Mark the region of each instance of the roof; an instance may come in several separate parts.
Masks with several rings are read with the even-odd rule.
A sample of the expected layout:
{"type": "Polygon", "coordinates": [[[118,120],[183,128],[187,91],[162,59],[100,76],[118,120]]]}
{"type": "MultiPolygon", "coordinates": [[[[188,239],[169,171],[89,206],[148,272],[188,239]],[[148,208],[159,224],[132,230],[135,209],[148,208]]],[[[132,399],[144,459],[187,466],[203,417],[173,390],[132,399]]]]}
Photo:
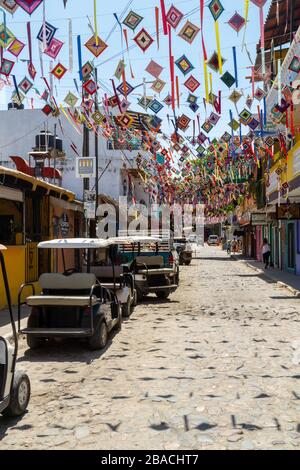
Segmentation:
{"type": "MultiPolygon", "coordinates": [[[[274,41],[274,48],[293,41],[293,35],[297,30],[300,25],[300,2],[297,0],[291,0],[287,3],[286,0],[272,0],[268,15],[264,25],[265,33],[265,50],[267,51],[271,49],[272,43],[272,38],[274,41]],[[279,22],[277,22],[277,3],[279,7],[279,22]]],[[[261,40],[257,46],[257,52],[260,52],[261,46],[261,40]]]]}
{"type": "Polygon", "coordinates": [[[4,180],[6,185],[10,187],[14,187],[18,186],[18,190],[22,188],[27,189],[34,192],[39,189],[44,190],[45,193],[51,196],[72,202],[75,200],[75,194],[65,189],[55,185],[46,182],[42,180],[32,176],[30,176],[17,170],[10,169],[2,166],[0,166],[0,177],[2,176],[4,180]]]}
{"type": "Polygon", "coordinates": [[[3,245],[0,244],[0,251],[3,251],[8,249],[3,245]]]}
{"type": "Polygon", "coordinates": [[[91,239],[77,238],[79,239],[73,238],[75,239],[60,239],[49,241],[41,242],[38,246],[38,248],[43,249],[97,249],[106,248],[114,244],[110,240],[98,239],[91,239]]]}
{"type": "Polygon", "coordinates": [[[116,244],[126,244],[149,243],[161,243],[162,239],[157,238],[153,237],[137,236],[131,236],[125,237],[127,236],[120,236],[122,237],[117,237],[109,239],[112,241],[116,244]]]}

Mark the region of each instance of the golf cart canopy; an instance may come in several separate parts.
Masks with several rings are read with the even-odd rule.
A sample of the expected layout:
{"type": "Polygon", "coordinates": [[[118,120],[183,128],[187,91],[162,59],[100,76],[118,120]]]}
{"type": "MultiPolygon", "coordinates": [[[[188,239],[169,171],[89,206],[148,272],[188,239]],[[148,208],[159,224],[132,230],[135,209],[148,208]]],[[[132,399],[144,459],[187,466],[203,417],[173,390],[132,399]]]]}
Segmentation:
{"type": "Polygon", "coordinates": [[[85,238],[79,239],[60,239],[51,241],[41,242],[38,246],[38,248],[43,249],[63,249],[61,250],[70,249],[96,249],[107,248],[115,244],[111,240],[97,239],[83,239],[85,238]]]}
{"type": "Polygon", "coordinates": [[[136,244],[141,243],[139,244],[150,243],[155,243],[159,244],[162,243],[162,239],[148,236],[129,236],[125,237],[121,236],[122,237],[117,237],[109,239],[115,244],[136,244]]]}
{"type": "Polygon", "coordinates": [[[0,251],[4,251],[8,249],[3,245],[0,244],[0,251]]]}

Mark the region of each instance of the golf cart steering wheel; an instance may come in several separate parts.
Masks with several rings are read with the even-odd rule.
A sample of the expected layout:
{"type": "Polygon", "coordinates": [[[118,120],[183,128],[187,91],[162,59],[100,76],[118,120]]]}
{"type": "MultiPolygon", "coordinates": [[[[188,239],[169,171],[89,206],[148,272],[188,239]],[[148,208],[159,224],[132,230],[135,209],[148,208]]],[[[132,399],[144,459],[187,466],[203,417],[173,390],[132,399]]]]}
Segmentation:
{"type": "Polygon", "coordinates": [[[67,270],[62,274],[65,276],[71,276],[71,275],[79,272],[76,268],[72,268],[67,270]]]}

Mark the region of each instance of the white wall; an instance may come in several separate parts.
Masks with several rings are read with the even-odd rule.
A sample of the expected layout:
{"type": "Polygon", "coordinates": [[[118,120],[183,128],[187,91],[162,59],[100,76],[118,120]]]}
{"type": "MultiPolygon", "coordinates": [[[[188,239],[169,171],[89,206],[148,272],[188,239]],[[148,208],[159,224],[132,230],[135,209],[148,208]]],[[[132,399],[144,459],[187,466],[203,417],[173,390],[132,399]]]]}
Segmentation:
{"type": "MultiPolygon", "coordinates": [[[[18,110],[0,111],[0,165],[8,166],[15,169],[14,163],[10,161],[9,156],[19,156],[28,160],[28,154],[35,145],[35,136],[45,129],[45,125],[50,132],[54,133],[54,125],[57,124],[57,136],[63,140],[63,147],[66,154],[66,163],[63,173],[63,179],[62,186],[74,192],[78,199],[82,199],[83,187],[82,180],[76,179],[75,172],[75,160],[77,156],[71,148],[72,143],[76,145],[80,157],[82,152],[82,134],[77,133],[74,128],[63,115],[60,117],[61,127],[59,121],[51,116],[47,117],[40,109],[36,110],[18,110]]],[[[106,194],[115,199],[122,195],[122,184],[121,171],[125,162],[127,167],[132,168],[124,158],[121,152],[107,149],[107,141],[101,136],[99,139],[99,175],[111,159],[112,161],[108,169],[100,182],[99,189],[100,193],[106,194]]],[[[132,166],[135,168],[135,159],[138,153],[144,154],[136,151],[131,152],[125,151],[127,158],[132,162],[132,166]]],[[[95,144],[94,133],[90,132],[90,156],[95,156],[95,144]]],[[[94,187],[95,181],[91,179],[90,187],[94,187]]],[[[60,163],[56,166],[60,170],[60,163]]],[[[142,199],[139,193],[139,199],[142,199]]],[[[147,200],[146,196],[142,198],[147,200]]]]}

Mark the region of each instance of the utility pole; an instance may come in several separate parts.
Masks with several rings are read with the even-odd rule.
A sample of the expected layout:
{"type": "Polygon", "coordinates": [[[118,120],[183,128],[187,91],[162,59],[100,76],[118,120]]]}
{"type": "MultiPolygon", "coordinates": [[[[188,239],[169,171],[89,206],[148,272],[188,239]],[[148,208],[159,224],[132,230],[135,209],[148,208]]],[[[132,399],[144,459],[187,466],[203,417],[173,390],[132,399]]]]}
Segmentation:
{"type": "MultiPolygon", "coordinates": [[[[83,157],[89,157],[89,130],[85,122],[83,125],[83,149],[82,153],[83,157]]],[[[84,194],[86,190],[88,191],[90,187],[89,180],[89,178],[84,178],[83,181],[83,192],[84,194]]],[[[86,236],[89,236],[89,225],[87,217],[86,220],[86,236]]]]}

